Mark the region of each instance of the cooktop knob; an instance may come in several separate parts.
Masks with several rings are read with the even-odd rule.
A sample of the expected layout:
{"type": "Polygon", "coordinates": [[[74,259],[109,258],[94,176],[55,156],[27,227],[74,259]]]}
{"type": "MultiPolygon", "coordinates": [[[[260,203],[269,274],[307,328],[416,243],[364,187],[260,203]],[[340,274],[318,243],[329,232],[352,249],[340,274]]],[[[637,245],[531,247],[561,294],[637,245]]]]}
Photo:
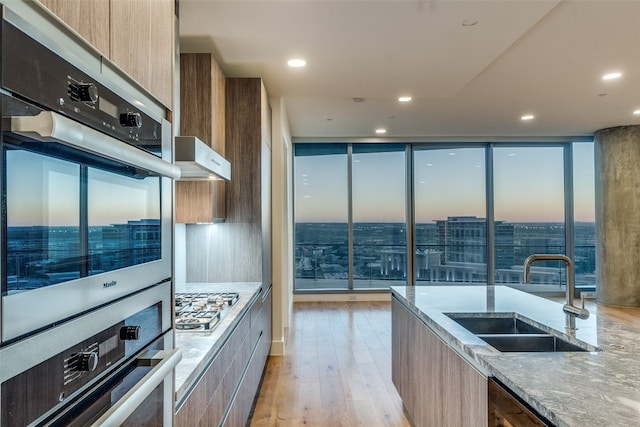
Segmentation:
{"type": "Polygon", "coordinates": [[[142,121],[141,117],[139,113],[132,112],[120,113],[120,123],[122,127],[131,127],[140,128],[142,125],[142,121]]]}
{"type": "Polygon", "coordinates": [[[98,100],[98,90],[94,83],[71,83],[69,86],[69,95],[72,100],[78,102],[83,102],[91,104],[95,104],[98,100]]]}
{"type": "Polygon", "coordinates": [[[78,353],[78,363],[77,367],[78,371],[83,371],[90,372],[95,370],[97,366],[99,357],[97,352],[93,351],[88,351],[86,352],[82,352],[78,353]]]}
{"type": "Polygon", "coordinates": [[[139,338],[140,326],[134,325],[132,326],[125,326],[121,327],[120,332],[120,339],[123,340],[138,340],[139,338]]]}

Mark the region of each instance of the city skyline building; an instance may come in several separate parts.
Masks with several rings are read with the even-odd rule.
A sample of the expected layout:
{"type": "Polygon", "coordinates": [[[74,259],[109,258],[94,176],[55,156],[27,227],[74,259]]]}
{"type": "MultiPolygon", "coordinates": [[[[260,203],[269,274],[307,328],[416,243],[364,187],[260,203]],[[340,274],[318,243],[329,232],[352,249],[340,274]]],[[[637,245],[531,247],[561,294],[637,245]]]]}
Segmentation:
{"type": "Polygon", "coordinates": [[[113,224],[106,226],[88,226],[87,244],[82,244],[80,229],[76,226],[21,226],[7,227],[7,264],[3,279],[7,284],[7,290],[11,292],[48,286],[62,282],[159,259],[161,255],[161,235],[159,219],[128,220],[126,224],[113,224]]]}
{"type": "MultiPolygon", "coordinates": [[[[416,248],[413,261],[415,272],[416,284],[434,282],[443,283],[487,283],[486,246],[486,219],[469,215],[452,217],[428,223],[415,224],[416,248]]],[[[346,289],[349,278],[349,256],[348,225],[344,223],[296,223],[295,270],[297,287],[305,289],[330,289],[334,287],[346,289]]],[[[406,284],[408,276],[405,223],[355,223],[354,231],[359,237],[353,248],[353,280],[355,288],[365,286],[382,288],[395,284],[406,284]]],[[[496,227],[496,271],[495,282],[505,284],[523,284],[522,262],[531,253],[564,253],[564,226],[560,223],[513,223],[500,220],[496,227]]],[[[576,228],[576,283],[580,286],[595,286],[595,281],[595,223],[577,223],[576,228]]],[[[556,263],[540,263],[532,268],[531,284],[535,285],[559,286],[565,284],[564,267],[556,263]]]]}

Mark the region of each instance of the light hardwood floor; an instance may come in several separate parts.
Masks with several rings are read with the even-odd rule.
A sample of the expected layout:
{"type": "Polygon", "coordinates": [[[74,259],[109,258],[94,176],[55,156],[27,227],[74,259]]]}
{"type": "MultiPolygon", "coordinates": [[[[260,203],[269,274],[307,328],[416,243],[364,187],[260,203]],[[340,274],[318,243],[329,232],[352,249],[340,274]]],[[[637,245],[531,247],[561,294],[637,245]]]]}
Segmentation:
{"type": "Polygon", "coordinates": [[[269,358],[250,426],[368,426],[410,426],[402,408],[402,403],[391,381],[391,306],[389,302],[306,302],[294,304],[291,327],[286,342],[287,355],[269,358]]]}

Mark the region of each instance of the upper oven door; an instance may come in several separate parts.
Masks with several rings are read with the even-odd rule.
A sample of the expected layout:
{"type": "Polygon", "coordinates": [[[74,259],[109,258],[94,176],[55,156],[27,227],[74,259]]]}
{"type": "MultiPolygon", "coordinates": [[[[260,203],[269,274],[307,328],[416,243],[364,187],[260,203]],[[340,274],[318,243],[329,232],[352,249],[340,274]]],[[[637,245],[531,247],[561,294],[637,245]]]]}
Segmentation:
{"type": "Polygon", "coordinates": [[[2,95],[2,266],[1,270],[2,302],[2,341],[7,342],[78,315],[91,309],[170,278],[171,274],[171,179],[179,175],[178,169],[162,158],[97,131],[52,111],[46,111],[11,96],[2,95]]]}

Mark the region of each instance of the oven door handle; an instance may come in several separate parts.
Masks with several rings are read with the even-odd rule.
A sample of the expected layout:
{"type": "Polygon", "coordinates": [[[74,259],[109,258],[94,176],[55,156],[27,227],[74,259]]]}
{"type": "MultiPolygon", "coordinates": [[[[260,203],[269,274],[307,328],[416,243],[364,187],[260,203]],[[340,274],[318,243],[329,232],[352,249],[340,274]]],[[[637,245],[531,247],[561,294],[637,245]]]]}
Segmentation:
{"type": "Polygon", "coordinates": [[[171,372],[182,358],[182,353],[180,349],[174,349],[169,351],[159,351],[153,354],[153,357],[149,358],[142,357],[137,360],[139,364],[144,365],[155,366],[151,370],[114,405],[91,425],[95,427],[102,426],[100,427],[121,426],[156,388],[171,372]]]}
{"type": "Polygon", "coordinates": [[[35,116],[15,116],[11,118],[11,131],[44,142],[53,140],[83,151],[88,152],[109,159],[140,167],[167,177],[175,179],[180,178],[180,168],[153,155],[119,140],[51,111],[43,111],[35,116]]]}

